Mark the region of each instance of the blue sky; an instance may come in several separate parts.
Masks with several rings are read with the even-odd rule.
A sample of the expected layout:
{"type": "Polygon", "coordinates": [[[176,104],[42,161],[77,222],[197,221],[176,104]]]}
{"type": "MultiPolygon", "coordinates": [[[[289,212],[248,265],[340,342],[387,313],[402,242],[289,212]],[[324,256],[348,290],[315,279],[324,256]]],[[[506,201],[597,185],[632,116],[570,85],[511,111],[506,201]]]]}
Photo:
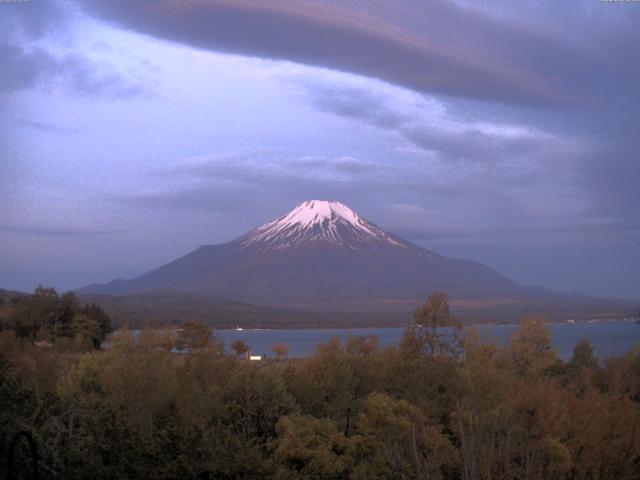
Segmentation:
{"type": "Polygon", "coordinates": [[[0,287],[30,290],[40,282],[63,290],[94,282],[135,276],[202,245],[227,241],[311,198],[339,200],[380,226],[439,253],[482,261],[521,283],[602,295],[640,298],[639,134],[640,114],[640,3],[591,1],[565,3],[538,2],[412,1],[165,0],[132,2],[121,0],[35,1],[0,4],[0,112],[0,287]]]}

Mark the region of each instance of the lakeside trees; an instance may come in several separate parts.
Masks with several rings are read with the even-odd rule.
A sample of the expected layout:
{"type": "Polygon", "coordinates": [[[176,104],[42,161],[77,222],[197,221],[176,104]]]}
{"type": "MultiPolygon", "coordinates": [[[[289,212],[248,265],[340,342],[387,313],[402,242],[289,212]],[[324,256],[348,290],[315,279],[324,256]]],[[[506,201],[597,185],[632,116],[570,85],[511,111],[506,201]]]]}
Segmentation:
{"type": "Polygon", "coordinates": [[[278,360],[281,360],[286,358],[288,354],[290,349],[288,345],[282,343],[279,343],[272,345],[272,350],[278,360]]]}
{"type": "MultiPolygon", "coordinates": [[[[29,333],[18,338],[11,328],[0,333],[0,452],[5,452],[12,434],[22,429],[32,432],[39,448],[42,478],[114,478],[185,479],[208,471],[211,478],[340,479],[636,479],[640,470],[640,348],[614,359],[600,361],[587,341],[577,344],[572,360],[563,363],[551,347],[549,333],[538,318],[525,321],[509,343],[500,347],[486,342],[472,332],[455,340],[456,346],[431,349],[445,338],[422,341],[429,333],[410,328],[400,346],[381,349],[371,337],[351,337],[344,343],[336,339],[320,346],[310,359],[254,363],[223,355],[196,326],[186,326],[182,340],[194,347],[189,354],[171,354],[167,332],[142,332],[136,341],[125,332],[115,338],[109,351],[68,350],[62,341],[47,349],[34,346],[29,333]]],[[[6,454],[0,455],[0,479],[6,475],[6,454]]]]}
{"type": "Polygon", "coordinates": [[[241,340],[235,340],[231,345],[231,347],[235,354],[238,358],[246,357],[249,353],[251,349],[251,347],[241,340]]]}
{"type": "Polygon", "coordinates": [[[111,320],[98,305],[91,303],[81,307],[76,295],[72,292],[68,292],[60,296],[54,289],[39,286],[32,295],[15,297],[0,305],[0,331],[11,330],[19,340],[43,341],[51,344],[57,343],[59,347],[78,350],[99,348],[106,335],[112,331],[111,320]]]}

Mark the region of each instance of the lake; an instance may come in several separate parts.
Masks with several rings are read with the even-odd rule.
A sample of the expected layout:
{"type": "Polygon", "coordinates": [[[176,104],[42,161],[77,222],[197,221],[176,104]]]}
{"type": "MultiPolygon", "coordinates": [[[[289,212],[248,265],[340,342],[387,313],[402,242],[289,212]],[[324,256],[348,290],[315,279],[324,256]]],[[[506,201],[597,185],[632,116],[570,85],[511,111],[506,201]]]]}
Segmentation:
{"type": "MultiPolygon", "coordinates": [[[[284,343],[290,347],[289,357],[306,357],[312,355],[319,343],[326,342],[335,336],[345,341],[349,335],[361,336],[372,335],[377,337],[381,346],[397,345],[403,334],[403,328],[338,328],[336,329],[271,329],[249,330],[217,330],[218,334],[225,343],[227,349],[230,349],[230,344],[236,340],[241,339],[250,346],[253,354],[274,357],[271,346],[277,343],[284,343]]],[[[583,338],[589,338],[597,355],[602,358],[623,354],[631,349],[635,344],[640,343],[640,326],[631,320],[613,320],[585,323],[565,324],[549,324],[553,344],[562,358],[567,360],[571,357],[574,346],[583,338]]],[[[479,325],[478,330],[484,338],[493,338],[498,344],[507,341],[510,335],[518,328],[514,325],[479,325]]]]}

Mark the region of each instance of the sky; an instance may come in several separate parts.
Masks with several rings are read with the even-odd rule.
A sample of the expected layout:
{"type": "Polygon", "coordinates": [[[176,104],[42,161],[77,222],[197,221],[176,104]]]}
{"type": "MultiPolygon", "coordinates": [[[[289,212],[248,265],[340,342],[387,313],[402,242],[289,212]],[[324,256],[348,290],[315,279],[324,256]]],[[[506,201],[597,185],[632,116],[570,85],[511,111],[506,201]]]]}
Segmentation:
{"type": "Polygon", "coordinates": [[[444,255],[480,261],[524,285],[640,300],[640,1],[577,1],[375,0],[0,0],[0,288],[30,291],[40,283],[64,290],[119,278],[131,278],[185,254],[201,245],[224,243],[310,199],[340,200],[374,223],[410,241],[444,255]]]}

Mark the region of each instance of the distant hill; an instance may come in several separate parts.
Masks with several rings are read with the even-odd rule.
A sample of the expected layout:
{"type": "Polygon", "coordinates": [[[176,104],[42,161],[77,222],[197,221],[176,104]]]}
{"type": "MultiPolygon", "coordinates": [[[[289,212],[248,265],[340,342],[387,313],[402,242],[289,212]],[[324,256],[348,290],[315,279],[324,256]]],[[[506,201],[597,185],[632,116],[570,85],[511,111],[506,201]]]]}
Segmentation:
{"type": "MultiPolygon", "coordinates": [[[[218,328],[327,328],[350,327],[405,326],[412,321],[411,310],[425,300],[417,298],[411,306],[404,303],[399,305],[388,300],[366,303],[358,302],[326,303],[321,309],[285,308],[255,305],[212,296],[174,291],[150,291],[141,293],[116,295],[98,294],[79,294],[81,304],[97,303],[109,314],[115,327],[127,326],[131,328],[155,327],[179,324],[186,320],[197,320],[218,328]]],[[[584,301],[578,303],[522,305],[516,302],[505,302],[501,304],[452,300],[452,311],[460,318],[468,322],[512,323],[525,315],[539,314],[551,321],[567,319],[584,320],[595,318],[612,318],[632,316],[628,309],[596,301],[592,303],[584,301]]],[[[12,298],[31,295],[23,292],[0,289],[0,299],[7,301],[12,298]]]]}
{"type": "Polygon", "coordinates": [[[166,291],[152,291],[142,293],[118,295],[92,294],[84,294],[79,297],[82,303],[96,302],[109,314],[116,327],[125,326],[137,328],[177,324],[187,320],[201,321],[217,328],[285,328],[289,327],[326,328],[352,326],[399,326],[407,324],[411,318],[406,312],[381,312],[377,313],[365,312],[322,312],[257,306],[203,295],[166,291]]]}
{"type": "Polygon", "coordinates": [[[11,290],[0,289],[0,301],[4,301],[5,302],[11,299],[16,297],[27,296],[28,294],[23,292],[11,290]]]}

